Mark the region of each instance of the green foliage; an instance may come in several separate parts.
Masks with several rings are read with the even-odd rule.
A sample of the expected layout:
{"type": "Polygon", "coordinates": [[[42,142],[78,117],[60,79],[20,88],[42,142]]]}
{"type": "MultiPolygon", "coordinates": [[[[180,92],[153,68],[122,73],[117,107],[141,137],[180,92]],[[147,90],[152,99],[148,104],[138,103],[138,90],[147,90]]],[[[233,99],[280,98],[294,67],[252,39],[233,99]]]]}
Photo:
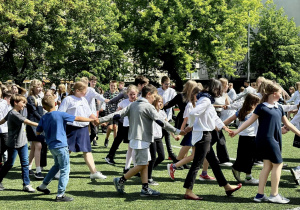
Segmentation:
{"type": "Polygon", "coordinates": [[[252,32],[251,45],[251,71],[270,79],[273,79],[280,83],[283,87],[287,88],[294,85],[298,81],[300,80],[299,72],[300,68],[300,39],[299,37],[300,27],[296,27],[295,23],[292,18],[290,21],[284,13],[283,8],[277,10],[273,1],[267,1],[265,5],[260,12],[260,21],[258,25],[258,32],[252,32]]]}
{"type": "Polygon", "coordinates": [[[152,74],[154,69],[167,70],[172,79],[178,83],[185,77],[187,72],[195,71],[195,63],[200,62],[204,63],[207,67],[210,74],[212,74],[217,70],[229,75],[234,75],[235,70],[233,67],[235,62],[243,59],[247,51],[246,44],[247,30],[246,28],[248,23],[255,25],[258,20],[258,14],[257,10],[261,5],[259,0],[234,0],[230,1],[218,0],[190,0],[186,1],[180,0],[153,0],[149,1],[135,0],[115,0],[116,4],[122,15],[120,21],[120,26],[124,41],[122,49],[129,52],[134,61],[134,69],[141,69],[144,73],[152,74]],[[247,15],[250,11],[250,17],[247,15]]]}
{"type": "Polygon", "coordinates": [[[57,82],[61,79],[73,80],[81,71],[85,70],[92,73],[101,78],[102,81],[107,81],[113,78],[117,78],[119,73],[123,73],[127,71],[126,66],[127,59],[117,45],[122,39],[121,35],[117,31],[119,14],[116,6],[113,2],[105,0],[80,0],[82,1],[70,0],[65,1],[51,0],[46,1],[40,0],[12,0],[10,1],[0,0],[1,5],[0,10],[0,66],[1,70],[0,75],[3,79],[11,76],[19,82],[23,81],[25,77],[32,78],[36,78],[41,73],[47,73],[52,82],[57,82]]]}

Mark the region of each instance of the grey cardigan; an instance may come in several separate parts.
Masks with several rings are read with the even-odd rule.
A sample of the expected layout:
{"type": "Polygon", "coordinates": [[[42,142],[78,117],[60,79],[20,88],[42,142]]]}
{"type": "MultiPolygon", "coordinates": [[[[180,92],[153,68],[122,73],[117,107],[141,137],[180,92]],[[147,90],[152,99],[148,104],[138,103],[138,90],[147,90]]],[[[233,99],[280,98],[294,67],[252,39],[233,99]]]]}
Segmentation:
{"type": "Polygon", "coordinates": [[[116,120],[121,117],[128,116],[130,124],[129,128],[128,137],[129,140],[139,140],[148,142],[152,142],[153,136],[153,123],[154,121],[160,125],[163,128],[173,133],[177,133],[181,132],[169,123],[160,117],[157,111],[154,106],[149,103],[147,99],[143,98],[142,97],[125,108],[121,110],[101,118],[99,118],[100,122],[101,123],[109,121],[113,119],[116,120]]]}

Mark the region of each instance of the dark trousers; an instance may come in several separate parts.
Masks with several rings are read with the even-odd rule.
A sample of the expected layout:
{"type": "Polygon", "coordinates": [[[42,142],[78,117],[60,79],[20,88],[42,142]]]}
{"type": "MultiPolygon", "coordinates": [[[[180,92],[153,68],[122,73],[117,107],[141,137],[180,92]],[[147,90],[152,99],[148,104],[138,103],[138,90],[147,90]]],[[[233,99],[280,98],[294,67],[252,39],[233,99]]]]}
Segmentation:
{"type": "Polygon", "coordinates": [[[90,138],[90,142],[92,142],[97,135],[98,131],[98,130],[97,126],[96,126],[91,123],[90,124],[90,133],[91,131],[90,138]]]}
{"type": "Polygon", "coordinates": [[[233,168],[238,171],[243,172],[247,174],[251,174],[251,170],[253,166],[254,161],[256,154],[256,150],[255,137],[253,136],[239,136],[239,139],[237,151],[237,157],[235,163],[233,164],[233,168]]]}
{"type": "Polygon", "coordinates": [[[216,178],[219,185],[220,186],[224,186],[228,183],[222,172],[217,159],[215,155],[214,151],[212,147],[211,140],[212,136],[211,132],[205,131],[204,130],[202,139],[195,144],[195,153],[192,165],[188,173],[184,184],[184,188],[192,190],[199,170],[201,165],[202,165],[205,158],[206,158],[210,165],[216,178]]]}
{"type": "Polygon", "coordinates": [[[1,164],[3,160],[2,157],[4,153],[7,149],[7,147],[5,143],[8,139],[8,133],[0,133],[0,162],[1,164]]]}
{"type": "Polygon", "coordinates": [[[149,161],[148,170],[148,179],[152,179],[152,172],[154,167],[155,167],[164,160],[165,154],[164,155],[164,150],[163,146],[162,141],[161,139],[155,139],[154,142],[151,143],[149,148],[150,148],[151,161],[149,161]],[[158,155],[158,157],[156,157],[156,152],[158,155]]]}
{"type": "Polygon", "coordinates": [[[122,122],[118,122],[118,129],[116,138],[115,138],[111,147],[107,156],[108,157],[112,159],[114,158],[116,152],[119,147],[119,146],[126,137],[127,140],[128,136],[128,133],[129,127],[124,127],[122,122]]]}
{"type": "Polygon", "coordinates": [[[40,167],[46,167],[47,165],[47,153],[48,149],[47,145],[45,141],[43,141],[41,142],[42,146],[41,152],[40,163],[40,167]]]}
{"type": "Polygon", "coordinates": [[[164,129],[162,129],[163,137],[164,139],[165,137],[165,141],[167,150],[169,157],[171,157],[173,161],[176,161],[176,156],[173,154],[170,140],[170,134],[164,129]]]}
{"type": "Polygon", "coordinates": [[[216,148],[217,156],[219,160],[219,163],[223,163],[228,162],[230,161],[229,156],[226,145],[226,140],[224,135],[223,134],[222,130],[218,131],[214,130],[212,132],[212,144],[213,146],[216,142],[217,143],[216,148]]]}

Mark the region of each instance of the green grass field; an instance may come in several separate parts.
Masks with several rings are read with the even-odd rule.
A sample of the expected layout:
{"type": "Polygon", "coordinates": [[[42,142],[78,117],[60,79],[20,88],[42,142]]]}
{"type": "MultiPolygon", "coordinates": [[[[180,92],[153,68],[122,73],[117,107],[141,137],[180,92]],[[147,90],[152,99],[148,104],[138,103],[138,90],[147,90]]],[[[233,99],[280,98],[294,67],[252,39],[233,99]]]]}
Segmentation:
{"type": "MultiPolygon", "coordinates": [[[[204,197],[204,201],[189,201],[183,199],[184,191],[183,184],[188,170],[180,170],[176,171],[176,181],[172,181],[167,174],[166,165],[171,162],[167,159],[152,173],[155,181],[159,182],[159,186],[153,186],[154,189],[158,190],[163,194],[159,197],[153,198],[140,197],[139,193],[141,189],[141,182],[139,178],[135,177],[125,183],[126,195],[122,196],[117,194],[113,185],[112,181],[114,177],[121,176],[124,167],[127,144],[121,144],[116,156],[115,161],[118,163],[114,166],[107,164],[104,159],[108,152],[108,148],[103,147],[104,136],[99,134],[98,146],[93,148],[93,154],[96,164],[98,170],[109,177],[105,180],[90,181],[88,168],[85,164],[81,153],[72,153],[70,158],[71,164],[71,172],[66,194],[74,198],[74,202],[60,203],[53,202],[56,195],[58,181],[54,180],[48,186],[51,191],[51,195],[44,195],[38,192],[31,194],[22,191],[22,184],[19,160],[17,157],[15,165],[3,181],[3,184],[6,189],[0,192],[1,209],[110,209],[290,209],[300,206],[300,188],[295,185],[293,178],[289,170],[283,170],[280,185],[280,193],[292,201],[288,204],[254,203],[253,198],[256,194],[257,190],[257,186],[244,186],[231,197],[227,197],[223,188],[219,187],[216,182],[202,182],[197,179],[194,189],[195,193],[204,197]]],[[[283,136],[283,152],[284,162],[288,164],[289,168],[297,166],[300,161],[299,149],[292,147],[294,135],[291,132],[283,136]]],[[[232,139],[226,135],[227,143],[231,159],[236,157],[237,142],[238,136],[232,139]]],[[[237,184],[229,167],[223,167],[223,172],[230,184],[237,184]]],[[[255,178],[258,178],[261,167],[254,165],[252,173],[255,178]]],[[[48,171],[53,163],[51,154],[49,152],[48,157],[48,165],[45,169],[44,174],[48,171]]],[[[33,187],[36,188],[41,182],[31,177],[33,187]]],[[[268,181],[265,193],[269,196],[270,190],[270,182],[268,181]]],[[[173,146],[179,147],[179,143],[172,139],[173,146]]],[[[109,148],[114,138],[110,137],[109,148]]],[[[179,153],[179,148],[174,148],[175,153],[179,153]]],[[[213,175],[210,169],[208,174],[213,175]]]]}

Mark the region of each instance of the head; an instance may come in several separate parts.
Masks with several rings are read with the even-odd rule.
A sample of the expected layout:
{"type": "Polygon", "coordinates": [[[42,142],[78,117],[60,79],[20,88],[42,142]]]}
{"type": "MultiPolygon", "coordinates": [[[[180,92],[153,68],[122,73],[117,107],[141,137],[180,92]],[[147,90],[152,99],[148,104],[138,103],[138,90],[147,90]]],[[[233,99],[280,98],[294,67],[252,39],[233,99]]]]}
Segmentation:
{"type": "Polygon", "coordinates": [[[295,86],[296,90],[300,91],[300,82],[296,82],[295,86]]]}
{"type": "Polygon", "coordinates": [[[228,87],[229,91],[231,89],[233,89],[233,83],[228,83],[228,87]]]}
{"type": "Polygon", "coordinates": [[[164,90],[168,89],[171,84],[170,82],[170,78],[168,76],[164,76],[161,78],[161,83],[163,91],[164,90]]]}
{"type": "Polygon", "coordinates": [[[89,81],[90,87],[95,88],[97,83],[97,77],[95,76],[91,76],[89,79],[89,81]]]}
{"type": "Polygon", "coordinates": [[[87,84],[86,84],[82,82],[76,82],[74,85],[73,89],[69,95],[73,95],[77,97],[84,97],[87,91],[87,84]]]}
{"type": "Polygon", "coordinates": [[[50,88],[53,94],[56,92],[56,85],[54,84],[52,84],[50,88]]]}
{"type": "Polygon", "coordinates": [[[273,84],[274,83],[270,80],[265,79],[265,80],[262,81],[257,91],[259,93],[262,95],[264,95],[266,86],[269,84],[273,84]]]}
{"type": "Polygon", "coordinates": [[[265,88],[264,94],[261,100],[261,103],[266,102],[268,102],[268,100],[274,101],[274,102],[278,101],[281,95],[281,88],[278,84],[270,83],[271,84],[267,84],[265,88]]]}
{"type": "Polygon", "coordinates": [[[257,87],[256,82],[252,82],[251,84],[251,88],[252,86],[255,90],[257,87]]]}
{"type": "Polygon", "coordinates": [[[58,91],[60,94],[65,93],[66,93],[66,86],[64,84],[60,84],[58,87],[58,91]]]}
{"type": "Polygon", "coordinates": [[[192,102],[193,107],[197,106],[196,105],[197,99],[197,97],[196,97],[199,92],[201,92],[201,89],[197,86],[193,88],[191,92],[190,99],[191,104],[192,102]]]}
{"type": "Polygon", "coordinates": [[[189,101],[192,90],[197,86],[197,83],[193,80],[188,80],[185,84],[182,92],[183,96],[183,98],[184,102],[188,102],[189,101]]]}
{"type": "Polygon", "coordinates": [[[156,110],[159,110],[163,108],[163,100],[162,96],[161,96],[157,94],[154,101],[152,102],[154,103],[152,103],[156,110]]]}
{"type": "Polygon", "coordinates": [[[55,98],[52,96],[45,96],[42,100],[42,104],[43,108],[49,112],[50,110],[55,108],[55,98]]]}
{"type": "Polygon", "coordinates": [[[259,87],[264,80],[265,82],[265,78],[261,76],[256,79],[256,85],[258,89],[259,87]]]}
{"type": "Polygon", "coordinates": [[[259,104],[260,99],[257,95],[253,94],[248,94],[246,97],[242,107],[239,112],[238,116],[239,120],[244,121],[246,116],[259,104]]]}
{"type": "Polygon", "coordinates": [[[129,98],[129,99],[131,102],[136,100],[137,98],[138,90],[136,86],[134,85],[129,85],[127,89],[127,94],[129,98]]]}
{"type": "Polygon", "coordinates": [[[30,84],[30,88],[29,95],[37,96],[42,90],[42,82],[39,80],[35,79],[33,80],[32,80],[30,84]]]}
{"type": "Polygon", "coordinates": [[[208,84],[205,87],[202,92],[210,94],[212,97],[217,98],[215,97],[220,97],[222,94],[222,83],[218,80],[214,79],[210,79],[208,84]]]}
{"type": "Polygon", "coordinates": [[[53,96],[54,95],[51,89],[47,89],[44,93],[44,97],[48,96],[46,97],[50,96],[53,96]]]}
{"type": "Polygon", "coordinates": [[[157,91],[156,87],[150,84],[145,86],[144,86],[142,90],[142,97],[146,98],[149,102],[150,103],[152,104],[155,99],[156,95],[157,95],[157,91]]]}
{"type": "Polygon", "coordinates": [[[228,90],[228,80],[225,78],[220,78],[219,81],[220,81],[222,85],[222,89],[223,93],[226,93],[228,90]]]}
{"type": "Polygon", "coordinates": [[[249,80],[245,80],[244,82],[244,86],[247,87],[250,85],[250,81],[249,80]]]}
{"type": "Polygon", "coordinates": [[[10,102],[11,106],[18,111],[23,110],[26,105],[27,101],[27,99],[23,96],[19,94],[13,94],[11,97],[10,102]]]}
{"type": "Polygon", "coordinates": [[[11,91],[5,91],[7,92],[3,92],[3,99],[7,101],[7,104],[10,104],[11,96],[13,95],[11,91]]]}
{"type": "Polygon", "coordinates": [[[11,92],[14,94],[18,94],[19,92],[19,90],[16,84],[13,84],[11,88],[11,92]]]}
{"type": "Polygon", "coordinates": [[[240,92],[243,92],[245,89],[242,85],[240,88],[240,92]]]}
{"type": "Polygon", "coordinates": [[[89,81],[90,80],[86,77],[82,77],[81,79],[80,77],[80,82],[84,83],[86,86],[88,85],[89,81]]]}
{"type": "Polygon", "coordinates": [[[295,88],[294,87],[290,87],[289,90],[290,94],[296,93],[295,92],[295,88]]]}
{"type": "Polygon", "coordinates": [[[113,93],[117,91],[117,81],[115,80],[111,80],[110,82],[109,89],[110,87],[110,92],[113,93]]]}
{"type": "Polygon", "coordinates": [[[125,84],[123,81],[119,81],[118,85],[118,89],[121,90],[124,88],[125,84]]]}
{"type": "Polygon", "coordinates": [[[150,80],[145,77],[140,75],[136,77],[135,80],[134,84],[136,85],[140,93],[141,90],[142,92],[142,88],[147,85],[148,85],[149,81],[150,80]]]}

